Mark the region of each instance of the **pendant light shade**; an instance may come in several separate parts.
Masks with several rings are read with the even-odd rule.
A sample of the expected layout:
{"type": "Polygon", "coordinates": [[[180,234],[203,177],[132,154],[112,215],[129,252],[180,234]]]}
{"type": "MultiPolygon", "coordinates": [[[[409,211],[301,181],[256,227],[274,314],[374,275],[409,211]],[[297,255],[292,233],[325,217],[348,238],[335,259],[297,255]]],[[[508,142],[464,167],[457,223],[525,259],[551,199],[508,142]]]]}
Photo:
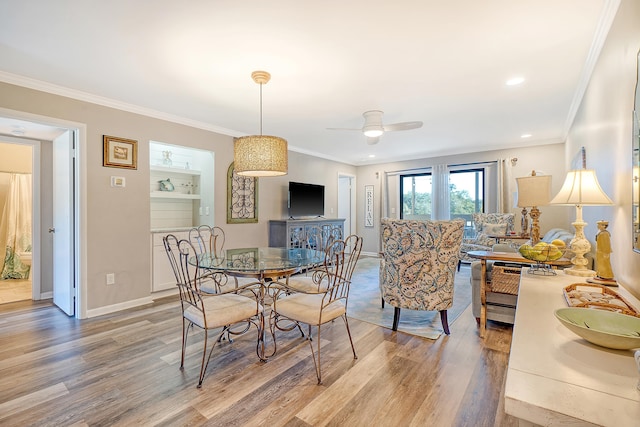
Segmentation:
{"type": "Polygon", "coordinates": [[[288,171],[288,146],[286,140],[277,136],[262,135],[262,85],[267,83],[270,79],[270,74],[265,71],[254,71],[251,78],[260,85],[260,135],[253,135],[236,138],[234,142],[234,169],[237,174],[243,176],[265,177],[286,175],[288,171]]]}
{"type": "Polygon", "coordinates": [[[265,135],[254,135],[237,138],[234,143],[234,166],[235,172],[239,175],[261,177],[286,175],[288,170],[288,152],[287,141],[280,137],[265,135]]]}

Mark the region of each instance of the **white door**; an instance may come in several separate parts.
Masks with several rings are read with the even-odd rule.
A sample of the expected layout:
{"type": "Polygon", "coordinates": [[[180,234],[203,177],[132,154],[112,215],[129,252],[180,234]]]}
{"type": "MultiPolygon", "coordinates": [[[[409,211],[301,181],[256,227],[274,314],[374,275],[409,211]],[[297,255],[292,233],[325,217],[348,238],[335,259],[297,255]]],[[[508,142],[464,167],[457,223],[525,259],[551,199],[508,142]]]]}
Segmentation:
{"type": "Polygon", "coordinates": [[[346,237],[355,232],[355,224],[352,223],[353,219],[353,214],[355,199],[354,193],[353,176],[343,175],[339,175],[338,180],[338,218],[345,218],[344,227],[344,236],[346,237]]]}
{"type": "Polygon", "coordinates": [[[73,247],[75,239],[74,232],[74,211],[73,207],[74,185],[74,155],[73,144],[74,132],[68,131],[53,141],[53,226],[51,230],[53,237],[53,302],[63,311],[71,317],[75,314],[74,298],[75,294],[74,253],[73,247]]]}

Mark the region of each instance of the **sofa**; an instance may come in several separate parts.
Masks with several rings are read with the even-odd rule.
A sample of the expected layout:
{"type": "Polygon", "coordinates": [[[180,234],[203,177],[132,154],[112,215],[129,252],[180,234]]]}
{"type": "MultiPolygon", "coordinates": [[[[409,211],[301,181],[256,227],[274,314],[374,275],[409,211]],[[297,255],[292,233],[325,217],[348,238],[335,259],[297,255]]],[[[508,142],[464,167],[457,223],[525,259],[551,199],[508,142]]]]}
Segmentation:
{"type": "MultiPolygon", "coordinates": [[[[515,311],[517,295],[487,292],[486,296],[487,304],[487,319],[506,323],[513,324],[515,316],[515,311]]],[[[480,292],[481,262],[476,260],[471,263],[471,269],[470,282],[472,290],[472,311],[475,318],[479,322],[481,309],[480,292]]],[[[551,243],[554,239],[559,239],[565,242],[568,248],[570,241],[574,238],[574,233],[560,228],[554,228],[545,233],[541,240],[547,243],[551,243]]],[[[495,244],[492,250],[498,252],[516,252],[517,250],[513,245],[507,244],[495,244]]],[[[491,274],[494,262],[487,260],[487,280],[491,281],[491,274]]],[[[593,257],[589,254],[584,255],[593,264],[593,257]]],[[[586,268],[592,268],[589,264],[586,268]]]]}

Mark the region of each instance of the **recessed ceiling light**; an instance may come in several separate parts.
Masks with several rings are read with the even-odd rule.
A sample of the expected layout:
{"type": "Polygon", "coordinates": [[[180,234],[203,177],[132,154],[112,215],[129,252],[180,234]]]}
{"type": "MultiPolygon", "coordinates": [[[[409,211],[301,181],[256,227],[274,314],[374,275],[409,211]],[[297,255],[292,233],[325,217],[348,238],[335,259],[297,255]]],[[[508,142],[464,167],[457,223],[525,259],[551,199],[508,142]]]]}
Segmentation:
{"type": "Polygon", "coordinates": [[[524,82],[526,80],[522,77],[515,77],[508,80],[507,79],[506,85],[511,86],[518,85],[524,82]]]}
{"type": "Polygon", "coordinates": [[[367,157],[371,158],[375,158],[376,156],[373,154],[371,154],[367,157]]]}
{"type": "Polygon", "coordinates": [[[22,136],[26,133],[25,132],[24,130],[14,129],[16,130],[12,130],[11,133],[12,134],[15,136],[22,136]]]}
{"type": "Polygon", "coordinates": [[[521,138],[526,139],[524,138],[529,138],[533,135],[529,134],[523,134],[522,133],[521,138]]]}

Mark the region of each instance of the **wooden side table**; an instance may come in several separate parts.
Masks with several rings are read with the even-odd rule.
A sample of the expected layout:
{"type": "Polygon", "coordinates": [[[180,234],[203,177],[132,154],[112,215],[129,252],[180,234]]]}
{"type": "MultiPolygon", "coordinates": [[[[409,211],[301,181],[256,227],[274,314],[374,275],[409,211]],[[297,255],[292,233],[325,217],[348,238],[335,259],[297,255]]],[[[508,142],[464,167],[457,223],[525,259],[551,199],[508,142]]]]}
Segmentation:
{"type": "Polygon", "coordinates": [[[490,238],[496,239],[496,242],[499,243],[506,240],[526,241],[530,239],[530,235],[522,235],[516,234],[514,235],[506,234],[494,235],[492,234],[487,236],[490,238]]]}
{"type": "MultiPolygon", "coordinates": [[[[504,252],[482,251],[470,251],[466,254],[473,258],[480,260],[481,264],[480,293],[481,304],[480,323],[480,337],[484,337],[486,331],[487,309],[486,295],[487,279],[487,268],[486,264],[487,260],[496,261],[501,261],[526,265],[534,264],[534,262],[525,258],[517,252],[504,252]]],[[[545,264],[556,266],[563,266],[572,265],[569,259],[562,258],[554,261],[545,262],[545,264]]]]}

